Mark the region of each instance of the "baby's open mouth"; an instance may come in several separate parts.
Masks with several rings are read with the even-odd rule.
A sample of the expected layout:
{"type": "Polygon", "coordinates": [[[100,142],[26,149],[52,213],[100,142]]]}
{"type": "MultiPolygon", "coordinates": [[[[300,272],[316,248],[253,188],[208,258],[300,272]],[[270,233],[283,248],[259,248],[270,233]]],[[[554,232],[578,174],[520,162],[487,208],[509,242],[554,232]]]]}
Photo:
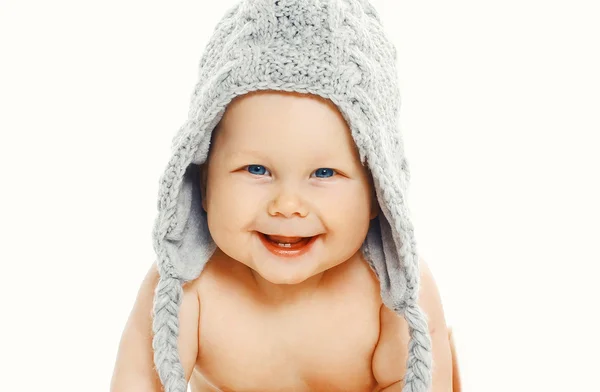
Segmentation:
{"type": "Polygon", "coordinates": [[[260,232],[258,233],[268,241],[280,247],[285,248],[300,248],[307,244],[314,237],[291,237],[276,235],[268,235],[260,232]]]}

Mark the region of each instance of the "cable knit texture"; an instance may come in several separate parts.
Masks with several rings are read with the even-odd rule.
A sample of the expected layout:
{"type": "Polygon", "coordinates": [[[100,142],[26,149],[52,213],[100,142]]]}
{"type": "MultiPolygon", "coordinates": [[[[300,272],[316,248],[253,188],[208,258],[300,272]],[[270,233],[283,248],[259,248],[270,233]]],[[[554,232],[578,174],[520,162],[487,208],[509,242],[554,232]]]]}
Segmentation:
{"type": "Polygon", "coordinates": [[[410,338],[407,364],[396,364],[407,368],[402,392],[429,392],[432,375],[431,343],[426,316],[418,306],[419,268],[413,229],[406,198],[410,175],[398,123],[400,99],[396,67],[396,49],[386,36],[378,13],[367,0],[244,0],[229,9],[215,27],[200,59],[198,81],[192,95],[187,119],[172,139],[172,155],[160,179],[156,218],[152,234],[160,277],[155,293],[153,312],[153,344],[155,365],[166,392],[186,392],[187,386],[177,344],[179,329],[178,313],[182,297],[182,284],[197,278],[217,247],[209,232],[206,214],[202,208],[198,177],[199,165],[206,161],[212,131],[222,117],[227,105],[234,97],[256,90],[274,90],[314,94],[330,100],[338,107],[349,127],[359,151],[361,163],[369,167],[382,214],[372,220],[361,250],[379,280],[383,304],[407,320],[410,338]]]}

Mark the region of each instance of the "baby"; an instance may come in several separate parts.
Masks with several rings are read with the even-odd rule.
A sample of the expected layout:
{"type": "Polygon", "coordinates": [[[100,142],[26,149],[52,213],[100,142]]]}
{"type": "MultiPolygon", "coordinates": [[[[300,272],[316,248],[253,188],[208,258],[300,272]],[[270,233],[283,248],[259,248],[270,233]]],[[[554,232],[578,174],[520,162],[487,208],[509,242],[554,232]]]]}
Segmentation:
{"type": "Polygon", "coordinates": [[[200,79],[190,107],[190,118],[173,142],[173,156],[162,178],[154,235],[157,258],[142,285],[121,340],[110,391],[148,391],[185,392],[189,383],[192,391],[390,391],[453,391],[453,354],[439,293],[425,261],[416,257],[415,242],[404,199],[409,175],[399,135],[395,133],[398,98],[393,79],[395,51],[383,34],[375,10],[365,0],[327,1],[243,1],[230,10],[218,25],[201,60],[200,79]]]}

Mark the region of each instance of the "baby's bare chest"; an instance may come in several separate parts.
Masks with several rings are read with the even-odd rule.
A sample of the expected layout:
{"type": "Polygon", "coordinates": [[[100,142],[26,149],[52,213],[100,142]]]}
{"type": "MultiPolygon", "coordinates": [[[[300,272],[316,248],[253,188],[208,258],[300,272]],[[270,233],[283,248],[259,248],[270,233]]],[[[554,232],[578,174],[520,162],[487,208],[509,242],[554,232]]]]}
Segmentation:
{"type": "Polygon", "coordinates": [[[199,324],[199,354],[197,364],[190,383],[194,392],[207,391],[330,391],[350,391],[371,392],[376,386],[371,369],[372,355],[379,337],[379,316],[380,304],[377,290],[364,286],[348,291],[287,307],[270,308],[254,301],[250,296],[226,295],[217,289],[211,299],[210,290],[204,293],[201,303],[201,314],[199,324]]]}

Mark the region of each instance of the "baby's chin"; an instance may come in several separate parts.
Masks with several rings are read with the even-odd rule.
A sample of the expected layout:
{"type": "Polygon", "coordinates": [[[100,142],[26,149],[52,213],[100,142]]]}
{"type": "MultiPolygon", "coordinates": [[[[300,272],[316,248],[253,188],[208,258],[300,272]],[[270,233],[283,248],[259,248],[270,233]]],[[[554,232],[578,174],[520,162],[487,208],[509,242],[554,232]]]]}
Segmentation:
{"type": "Polygon", "coordinates": [[[301,260],[278,260],[276,256],[273,256],[247,263],[247,266],[264,279],[270,283],[277,285],[296,285],[304,282],[315,276],[320,274],[330,268],[327,264],[321,263],[317,263],[309,258],[301,260]]]}

